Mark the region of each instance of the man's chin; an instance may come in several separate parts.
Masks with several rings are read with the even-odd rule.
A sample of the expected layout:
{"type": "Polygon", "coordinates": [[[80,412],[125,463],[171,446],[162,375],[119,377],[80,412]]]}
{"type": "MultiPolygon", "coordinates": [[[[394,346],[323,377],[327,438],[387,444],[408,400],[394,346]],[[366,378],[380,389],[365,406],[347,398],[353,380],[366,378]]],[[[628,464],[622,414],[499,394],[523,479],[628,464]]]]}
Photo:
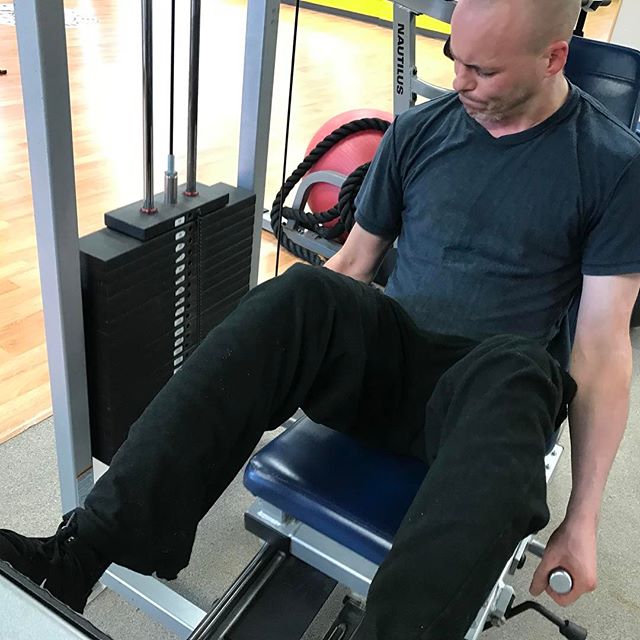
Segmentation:
{"type": "Polygon", "coordinates": [[[463,107],[469,116],[475,119],[481,119],[483,116],[483,110],[479,106],[472,103],[462,101],[461,100],[463,107]]]}
{"type": "Polygon", "coordinates": [[[489,127],[493,125],[503,124],[506,118],[501,114],[488,113],[480,111],[476,111],[475,113],[468,112],[468,115],[477,122],[485,127],[489,127]]]}
{"type": "Polygon", "coordinates": [[[468,115],[474,118],[481,117],[486,113],[486,104],[469,99],[462,96],[459,96],[460,101],[466,111],[468,115]]]}
{"type": "Polygon", "coordinates": [[[493,123],[502,121],[504,116],[500,113],[498,113],[488,110],[485,104],[473,101],[460,97],[460,100],[465,110],[469,116],[481,124],[486,123],[493,123]]]}

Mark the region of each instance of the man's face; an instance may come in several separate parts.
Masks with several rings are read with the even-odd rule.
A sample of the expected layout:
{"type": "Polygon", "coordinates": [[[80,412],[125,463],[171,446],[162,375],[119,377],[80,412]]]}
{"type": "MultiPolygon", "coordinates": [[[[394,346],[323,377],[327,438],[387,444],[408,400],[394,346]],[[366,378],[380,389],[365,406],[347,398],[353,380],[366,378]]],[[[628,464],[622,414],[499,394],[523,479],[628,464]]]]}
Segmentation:
{"type": "Polygon", "coordinates": [[[467,113],[481,123],[500,122],[524,111],[528,102],[539,92],[544,76],[545,62],[541,53],[536,53],[531,45],[531,25],[526,23],[527,10],[516,12],[520,2],[508,3],[504,2],[488,7],[461,5],[455,11],[452,22],[452,35],[445,48],[445,52],[455,63],[455,79],[453,85],[467,113]]]}

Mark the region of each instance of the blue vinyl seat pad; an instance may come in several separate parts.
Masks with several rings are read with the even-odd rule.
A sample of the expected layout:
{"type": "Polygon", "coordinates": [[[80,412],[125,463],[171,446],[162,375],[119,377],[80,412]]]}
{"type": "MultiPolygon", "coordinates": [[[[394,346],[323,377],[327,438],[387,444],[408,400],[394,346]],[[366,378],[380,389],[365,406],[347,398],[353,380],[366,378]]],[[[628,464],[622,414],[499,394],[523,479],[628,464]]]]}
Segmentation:
{"type": "Polygon", "coordinates": [[[269,443],[250,460],[245,470],[244,483],[249,491],[290,515],[375,563],[380,564],[389,551],[394,537],[428,470],[427,464],[415,458],[391,454],[385,451],[368,447],[351,437],[315,423],[307,418],[302,418],[299,422],[269,443]]]}
{"type": "MultiPolygon", "coordinates": [[[[244,484],[251,493],[376,564],[381,564],[391,548],[393,539],[405,515],[428,471],[428,466],[417,458],[399,455],[367,446],[356,439],[318,424],[306,417],[272,441],[252,457],[244,472],[244,484]]],[[[548,451],[552,449],[556,442],[555,438],[548,443],[548,451]]]]}

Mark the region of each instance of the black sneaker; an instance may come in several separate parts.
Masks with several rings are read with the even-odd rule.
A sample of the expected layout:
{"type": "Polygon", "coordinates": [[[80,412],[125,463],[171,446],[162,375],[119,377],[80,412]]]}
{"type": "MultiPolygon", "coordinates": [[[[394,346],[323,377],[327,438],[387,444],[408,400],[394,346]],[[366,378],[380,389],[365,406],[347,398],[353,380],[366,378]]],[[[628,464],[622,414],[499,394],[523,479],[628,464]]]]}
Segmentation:
{"type": "Polygon", "coordinates": [[[89,595],[94,585],[105,571],[109,563],[101,559],[97,552],[76,537],[77,525],[75,512],[71,512],[63,521],[54,536],[47,538],[34,538],[26,537],[9,530],[0,530],[0,559],[10,563],[14,568],[79,613],[84,610],[89,595]]]}

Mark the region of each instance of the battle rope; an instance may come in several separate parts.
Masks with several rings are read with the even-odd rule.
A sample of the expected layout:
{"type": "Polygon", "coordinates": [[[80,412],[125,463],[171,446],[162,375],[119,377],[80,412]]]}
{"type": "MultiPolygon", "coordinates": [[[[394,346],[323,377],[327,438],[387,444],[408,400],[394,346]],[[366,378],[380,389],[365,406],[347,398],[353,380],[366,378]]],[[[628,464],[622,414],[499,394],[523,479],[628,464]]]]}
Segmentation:
{"type": "Polygon", "coordinates": [[[303,227],[314,232],[325,239],[333,239],[351,230],[354,224],[355,200],[370,164],[366,163],[355,169],[346,179],[341,188],[337,204],[327,211],[315,214],[283,206],[284,202],[294,187],[321,158],[335,145],[354,133],[371,130],[385,132],[391,124],[387,121],[379,118],[362,118],[341,126],[319,142],[284,183],[273,203],[270,215],[273,232],[279,240],[279,244],[294,255],[314,265],[321,265],[325,261],[315,253],[293,242],[282,230],[282,217],[294,221],[303,227]],[[331,228],[322,225],[339,218],[339,222],[331,228]]]}

